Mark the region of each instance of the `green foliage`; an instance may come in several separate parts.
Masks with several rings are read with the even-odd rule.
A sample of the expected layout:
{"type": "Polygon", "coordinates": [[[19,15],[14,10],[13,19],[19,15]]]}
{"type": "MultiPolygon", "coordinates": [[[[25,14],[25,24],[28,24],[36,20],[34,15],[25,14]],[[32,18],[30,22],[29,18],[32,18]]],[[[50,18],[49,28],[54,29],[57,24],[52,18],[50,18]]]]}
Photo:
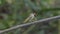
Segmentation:
{"type": "MultiPolygon", "coordinates": [[[[37,20],[43,19],[43,18],[48,18],[49,17],[60,15],[60,8],[56,8],[54,7],[54,8],[52,8],[53,6],[52,5],[54,3],[54,0],[53,1],[52,0],[33,0],[33,2],[31,0],[12,0],[12,4],[11,4],[12,8],[11,8],[12,9],[11,11],[12,11],[12,14],[11,15],[7,15],[9,17],[6,20],[0,20],[0,30],[4,30],[4,29],[7,29],[13,26],[18,25],[18,24],[23,24],[24,21],[25,21],[25,20],[33,12],[33,10],[36,11],[37,14],[36,14],[37,16],[33,18],[36,18],[37,20]],[[52,1],[52,2],[51,2],[52,1]]],[[[51,22],[50,21],[48,27],[46,27],[44,25],[41,25],[45,27],[42,27],[42,30],[38,28],[40,28],[40,24],[35,24],[35,25],[32,25],[28,27],[25,27],[25,28],[24,27],[23,28],[20,28],[16,30],[15,31],[9,32],[7,34],[13,33],[12,34],[44,34],[45,29],[54,28],[57,26],[58,23],[60,23],[60,22],[57,21],[55,22],[55,21],[51,21],[51,22]],[[46,28],[44,29],[44,28],[46,28]]],[[[0,0],[0,5],[4,5],[6,1],[6,0],[0,0]]],[[[36,20],[31,20],[31,23],[32,21],[36,21],[36,20]]],[[[53,33],[56,33],[56,32],[53,32],[53,33]]],[[[60,24],[59,25],[60,26],[60,24]]],[[[30,20],[30,19],[29,20],[30,20]]],[[[29,21],[28,22],[29,22],[29,21]]],[[[27,23],[27,22],[26,22],[27,23]]],[[[60,28],[59,29],[60,29],[60,28]]]]}

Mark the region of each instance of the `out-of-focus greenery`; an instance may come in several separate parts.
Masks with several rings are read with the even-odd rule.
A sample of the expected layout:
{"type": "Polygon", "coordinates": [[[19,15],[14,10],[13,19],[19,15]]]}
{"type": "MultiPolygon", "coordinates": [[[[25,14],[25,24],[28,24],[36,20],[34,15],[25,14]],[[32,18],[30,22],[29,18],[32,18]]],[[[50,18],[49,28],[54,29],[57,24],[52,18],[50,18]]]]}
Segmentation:
{"type": "MultiPolygon", "coordinates": [[[[55,5],[59,6],[54,2],[56,1],[60,1],[58,0],[0,0],[0,6],[3,6],[4,5],[6,1],[12,6],[10,6],[11,10],[11,13],[12,11],[11,15],[6,14],[6,16],[8,16],[6,19],[2,20],[0,20],[0,30],[2,30],[7,29],[11,27],[19,24],[23,24],[27,17],[31,15],[30,14],[34,11],[37,13],[36,16],[35,18],[34,16],[34,19],[30,21],[29,22],[30,18],[27,22],[24,23],[32,22],[33,21],[40,20],[41,19],[50,17],[60,15],[60,8],[55,8],[55,5]],[[36,19],[37,20],[35,20],[35,19],[36,19]]],[[[42,24],[37,24],[26,27],[23,27],[10,32],[6,33],[7,34],[45,34],[46,31],[52,29],[53,31],[54,32],[50,34],[56,34],[57,34],[57,30],[55,29],[59,29],[60,31],[60,20],[56,21],[52,20],[54,21],[49,22],[49,26],[47,23],[46,25],[48,26],[46,26],[42,24]],[[58,24],[59,24],[59,25],[58,26],[58,24]],[[54,29],[56,30],[53,30],[54,29]]],[[[47,33],[49,34],[51,33],[47,33]]],[[[4,15],[4,17],[5,17],[5,16],[4,15]]]]}

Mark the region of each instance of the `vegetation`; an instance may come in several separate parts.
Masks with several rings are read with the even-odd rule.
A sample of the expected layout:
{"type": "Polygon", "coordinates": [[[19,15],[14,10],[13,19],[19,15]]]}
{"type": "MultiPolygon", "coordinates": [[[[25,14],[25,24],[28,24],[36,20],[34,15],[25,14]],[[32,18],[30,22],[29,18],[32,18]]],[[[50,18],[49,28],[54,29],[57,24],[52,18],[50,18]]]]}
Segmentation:
{"type": "MultiPolygon", "coordinates": [[[[0,0],[0,30],[4,30],[17,25],[27,23],[33,22],[38,20],[50,17],[60,15],[60,8],[59,7],[60,5],[57,4],[59,4],[58,1],[60,0],[0,0]],[[56,3],[55,4],[55,2],[56,2],[56,3]]],[[[57,21],[54,20],[50,22],[46,22],[42,24],[36,24],[29,26],[23,27],[7,33],[3,33],[6,34],[57,34],[58,33],[59,34],[60,34],[60,33],[59,33],[60,31],[59,32],[57,31],[60,30],[60,24],[60,20],[55,20],[57,21]]]]}

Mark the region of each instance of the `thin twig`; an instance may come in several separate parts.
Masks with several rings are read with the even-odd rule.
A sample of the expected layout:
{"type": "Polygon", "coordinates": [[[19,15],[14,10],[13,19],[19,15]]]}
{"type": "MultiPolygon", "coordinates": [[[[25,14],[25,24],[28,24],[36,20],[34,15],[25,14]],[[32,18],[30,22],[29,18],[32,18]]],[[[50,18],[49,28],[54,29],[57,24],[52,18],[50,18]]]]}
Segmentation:
{"type": "Polygon", "coordinates": [[[41,23],[54,20],[60,19],[60,14],[59,16],[55,16],[53,17],[47,18],[40,20],[33,22],[25,24],[15,26],[5,30],[0,31],[0,34],[12,31],[13,30],[18,29],[18,28],[30,25],[41,23]]]}

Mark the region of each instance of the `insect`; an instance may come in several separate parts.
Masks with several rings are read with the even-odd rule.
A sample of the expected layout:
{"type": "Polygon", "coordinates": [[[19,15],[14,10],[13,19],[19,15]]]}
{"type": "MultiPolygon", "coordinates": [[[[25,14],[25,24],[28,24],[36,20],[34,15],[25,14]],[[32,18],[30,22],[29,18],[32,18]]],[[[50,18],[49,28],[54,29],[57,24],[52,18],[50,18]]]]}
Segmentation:
{"type": "Polygon", "coordinates": [[[24,24],[25,22],[29,21],[29,22],[32,21],[32,20],[34,21],[34,20],[38,20],[35,18],[36,17],[36,11],[33,8],[32,13],[30,13],[29,17],[24,21],[24,24]],[[33,20],[33,19],[35,19],[33,20]]]}

